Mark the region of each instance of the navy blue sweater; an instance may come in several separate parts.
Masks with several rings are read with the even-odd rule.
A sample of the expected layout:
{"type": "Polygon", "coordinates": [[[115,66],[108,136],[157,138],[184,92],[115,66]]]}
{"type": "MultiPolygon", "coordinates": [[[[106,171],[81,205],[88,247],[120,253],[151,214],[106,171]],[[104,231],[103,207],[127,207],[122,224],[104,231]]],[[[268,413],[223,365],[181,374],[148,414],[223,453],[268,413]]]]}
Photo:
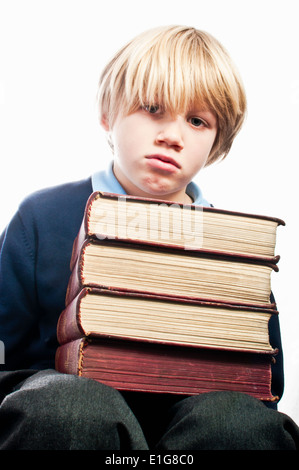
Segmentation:
{"type": "Polygon", "coordinates": [[[25,199],[1,238],[0,279],[0,338],[5,344],[5,370],[31,368],[41,369],[54,366],[54,358],[57,345],[56,334],[56,326],[58,318],[65,305],[65,294],[70,272],[69,265],[73,242],[81,224],[87,199],[92,191],[91,179],[67,184],[37,192],[25,199]]]}
{"type": "MultiPolygon", "coordinates": [[[[5,344],[5,363],[1,370],[12,370],[30,368],[38,369],[53,368],[57,345],[56,332],[57,320],[65,305],[65,295],[70,273],[69,266],[73,243],[81,224],[87,199],[92,191],[91,178],[39,191],[24,200],[16,214],[1,237],[0,278],[0,338],[5,344]]],[[[281,397],[283,388],[283,370],[279,323],[277,316],[273,316],[270,322],[270,340],[273,347],[278,347],[280,351],[273,369],[273,392],[281,397]]]]}

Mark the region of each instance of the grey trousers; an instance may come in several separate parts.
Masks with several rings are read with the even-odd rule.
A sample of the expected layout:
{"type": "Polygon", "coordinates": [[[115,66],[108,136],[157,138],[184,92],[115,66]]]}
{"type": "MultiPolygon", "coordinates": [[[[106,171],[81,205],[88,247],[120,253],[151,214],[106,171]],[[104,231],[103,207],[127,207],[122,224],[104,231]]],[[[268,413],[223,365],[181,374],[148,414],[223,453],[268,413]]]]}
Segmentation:
{"type": "Polygon", "coordinates": [[[248,395],[232,392],[214,392],[186,398],[135,393],[121,393],[107,386],[89,379],[57,373],[53,370],[37,371],[0,372],[0,449],[61,450],[144,450],[152,449],[160,451],[173,450],[292,450],[299,450],[299,430],[295,423],[286,415],[268,408],[262,403],[248,395]]]}

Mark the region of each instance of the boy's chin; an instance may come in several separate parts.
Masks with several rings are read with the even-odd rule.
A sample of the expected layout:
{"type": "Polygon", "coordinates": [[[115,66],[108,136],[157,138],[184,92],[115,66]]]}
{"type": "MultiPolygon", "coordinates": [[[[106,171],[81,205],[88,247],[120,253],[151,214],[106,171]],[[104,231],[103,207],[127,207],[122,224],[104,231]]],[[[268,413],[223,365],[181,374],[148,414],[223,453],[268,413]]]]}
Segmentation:
{"type": "Polygon", "coordinates": [[[185,191],[176,192],[158,191],[150,191],[152,192],[147,192],[145,196],[142,196],[151,199],[184,204],[190,203],[190,199],[185,192],[185,191]]]}

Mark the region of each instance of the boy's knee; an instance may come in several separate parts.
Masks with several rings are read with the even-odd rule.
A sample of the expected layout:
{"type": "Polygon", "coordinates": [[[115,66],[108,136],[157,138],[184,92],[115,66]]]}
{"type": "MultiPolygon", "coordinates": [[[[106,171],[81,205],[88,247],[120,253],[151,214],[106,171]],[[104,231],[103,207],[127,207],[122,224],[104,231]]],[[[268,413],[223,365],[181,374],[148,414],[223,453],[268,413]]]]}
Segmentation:
{"type": "Polygon", "coordinates": [[[33,420],[35,416],[40,421],[44,418],[45,421],[53,419],[63,428],[68,424],[73,426],[77,424],[84,430],[84,425],[92,426],[100,422],[102,426],[125,416],[129,413],[126,403],[121,394],[116,390],[93,380],[80,377],[74,375],[62,374],[51,371],[47,371],[30,378],[21,388],[19,392],[22,396],[22,407],[30,411],[33,420]]]}
{"type": "MultiPolygon", "coordinates": [[[[92,380],[70,375],[57,373],[53,371],[43,371],[34,375],[28,379],[12,393],[8,395],[2,405],[2,415],[14,416],[13,431],[9,434],[13,440],[13,445],[19,448],[50,449],[117,449],[121,444],[121,440],[139,439],[139,431],[138,426],[131,411],[120,393],[112,388],[92,380]]],[[[144,445],[141,436],[139,446],[144,445]]]]}
{"type": "Polygon", "coordinates": [[[222,449],[243,450],[263,449],[267,450],[282,449],[295,449],[298,436],[286,431],[285,421],[286,417],[276,411],[269,409],[260,401],[248,395],[236,392],[214,392],[188,398],[176,404],[172,410],[172,420],[158,447],[167,449],[212,450],[222,449]]]}

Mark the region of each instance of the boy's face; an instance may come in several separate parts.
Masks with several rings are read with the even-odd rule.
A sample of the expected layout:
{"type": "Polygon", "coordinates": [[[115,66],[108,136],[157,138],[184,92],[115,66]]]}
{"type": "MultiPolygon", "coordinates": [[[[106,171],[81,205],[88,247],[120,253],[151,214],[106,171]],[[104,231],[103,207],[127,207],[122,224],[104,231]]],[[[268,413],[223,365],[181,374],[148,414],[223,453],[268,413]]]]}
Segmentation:
{"type": "Polygon", "coordinates": [[[126,116],[119,116],[111,129],[103,122],[104,129],[110,130],[114,147],[114,174],[127,193],[131,195],[162,199],[182,203],[191,203],[185,192],[187,185],[206,163],[217,133],[217,117],[210,111],[200,109],[192,109],[185,113],[174,116],[156,106],[141,108],[133,113],[126,116]]]}

